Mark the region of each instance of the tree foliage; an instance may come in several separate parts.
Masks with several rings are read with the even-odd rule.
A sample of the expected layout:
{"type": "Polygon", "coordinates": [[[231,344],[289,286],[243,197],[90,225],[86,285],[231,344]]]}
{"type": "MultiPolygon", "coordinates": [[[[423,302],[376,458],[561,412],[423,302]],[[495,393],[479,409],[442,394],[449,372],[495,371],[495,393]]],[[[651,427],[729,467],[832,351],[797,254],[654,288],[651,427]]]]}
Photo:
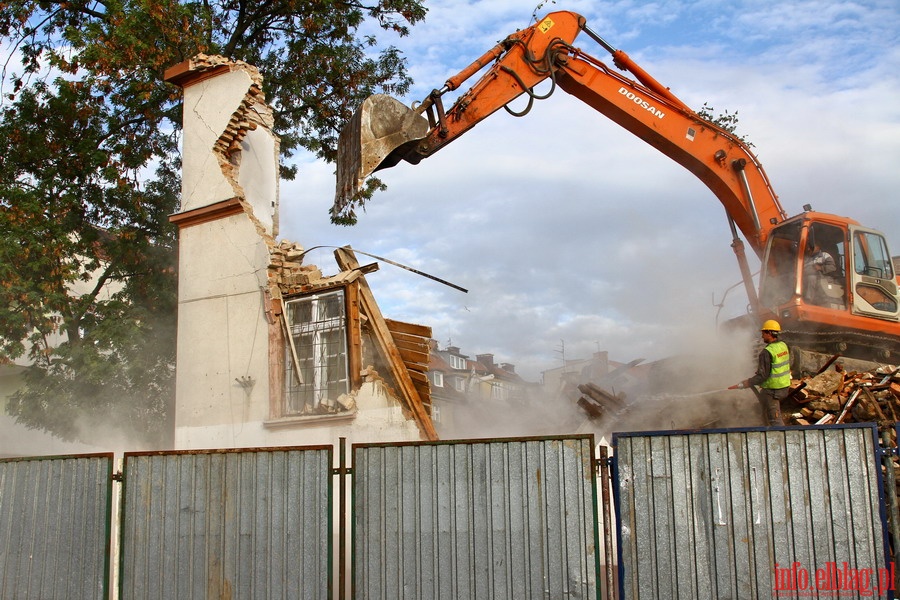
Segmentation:
{"type": "MultiPolygon", "coordinates": [[[[180,90],[162,81],[165,69],[202,52],[245,61],[261,69],[285,157],[302,147],[327,160],[335,160],[337,133],[356,105],[373,92],[404,94],[410,83],[402,56],[392,46],[378,51],[375,33],[403,35],[426,14],[420,0],[377,0],[373,4],[328,0],[217,1],[137,0],[0,0],[0,35],[8,52],[0,79],[0,135],[9,148],[0,159],[0,363],[29,358],[26,386],[14,395],[6,409],[22,423],[71,439],[81,437],[78,422],[106,422],[125,427],[148,443],[159,443],[173,396],[176,300],[175,233],[167,217],[178,209],[179,177],[180,90]]],[[[295,175],[288,166],[282,176],[295,175]]]]}

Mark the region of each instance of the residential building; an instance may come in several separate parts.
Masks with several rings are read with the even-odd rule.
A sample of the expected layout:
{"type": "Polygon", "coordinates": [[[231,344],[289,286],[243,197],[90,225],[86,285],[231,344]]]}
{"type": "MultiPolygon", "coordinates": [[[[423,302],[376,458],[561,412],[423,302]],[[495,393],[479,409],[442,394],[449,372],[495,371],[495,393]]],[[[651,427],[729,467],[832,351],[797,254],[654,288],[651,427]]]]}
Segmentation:
{"type": "Polygon", "coordinates": [[[428,376],[431,384],[431,395],[436,428],[441,437],[495,437],[519,434],[502,425],[510,420],[500,418],[531,403],[534,384],[527,383],[515,371],[515,366],[510,363],[496,364],[493,354],[476,354],[474,360],[457,346],[449,345],[441,350],[436,340],[431,340],[431,347],[428,376]]]}

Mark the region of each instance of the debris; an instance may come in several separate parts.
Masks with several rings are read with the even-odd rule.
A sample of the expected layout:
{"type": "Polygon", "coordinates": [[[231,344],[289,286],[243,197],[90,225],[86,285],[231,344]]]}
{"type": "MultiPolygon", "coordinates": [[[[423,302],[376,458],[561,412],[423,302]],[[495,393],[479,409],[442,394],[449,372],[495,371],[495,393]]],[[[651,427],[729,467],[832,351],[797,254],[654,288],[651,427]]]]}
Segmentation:
{"type": "Polygon", "coordinates": [[[820,396],[826,396],[830,395],[838,390],[843,382],[843,374],[836,371],[826,371],[805,381],[806,387],[810,393],[820,396]]]}
{"type": "Polygon", "coordinates": [[[822,371],[816,375],[802,379],[796,387],[795,391],[802,387],[802,394],[792,393],[792,401],[802,406],[799,411],[790,413],[788,424],[806,426],[812,423],[816,425],[839,424],[853,422],[873,422],[878,424],[879,429],[890,431],[891,438],[895,438],[894,427],[900,414],[900,369],[892,366],[883,366],[873,370],[860,372],[843,370],[841,363],[836,363],[833,370],[822,371]]]}
{"type": "Polygon", "coordinates": [[[598,419],[608,413],[620,414],[626,410],[627,406],[624,396],[611,393],[592,383],[585,383],[577,386],[578,390],[583,394],[577,401],[577,405],[581,407],[588,415],[592,419],[598,419]]]}

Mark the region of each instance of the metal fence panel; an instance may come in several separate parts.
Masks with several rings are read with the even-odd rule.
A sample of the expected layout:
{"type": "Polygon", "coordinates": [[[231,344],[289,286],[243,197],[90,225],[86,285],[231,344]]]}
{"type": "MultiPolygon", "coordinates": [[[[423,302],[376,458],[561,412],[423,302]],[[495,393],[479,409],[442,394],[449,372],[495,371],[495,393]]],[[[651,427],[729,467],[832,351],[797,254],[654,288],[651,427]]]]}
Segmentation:
{"type": "Polygon", "coordinates": [[[452,600],[463,598],[520,599],[539,598],[598,598],[598,532],[592,435],[568,437],[426,443],[353,445],[353,598],[452,600]]]}
{"type": "Polygon", "coordinates": [[[107,579],[109,571],[109,553],[108,540],[110,523],[113,453],[98,455],[0,460],[0,598],[7,600],[53,600],[102,599],[107,597],[107,579]]]}
{"type": "Polygon", "coordinates": [[[222,598],[315,600],[331,597],[331,476],[333,448],[287,448],[126,454],[122,525],[120,589],[122,599],[222,598]]]}
{"type": "Polygon", "coordinates": [[[614,434],[620,582],[624,598],[712,598],[889,597],[891,586],[877,428],[873,423],[859,425],[694,432],[630,433],[614,434]]]}

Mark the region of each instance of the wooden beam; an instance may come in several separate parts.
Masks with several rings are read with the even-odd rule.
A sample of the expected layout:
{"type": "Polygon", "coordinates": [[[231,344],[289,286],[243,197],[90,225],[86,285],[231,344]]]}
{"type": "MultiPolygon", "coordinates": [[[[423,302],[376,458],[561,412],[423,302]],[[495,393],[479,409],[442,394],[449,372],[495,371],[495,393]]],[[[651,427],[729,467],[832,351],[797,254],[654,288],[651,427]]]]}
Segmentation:
{"type": "MultiPolygon", "coordinates": [[[[402,398],[406,400],[408,407],[428,440],[437,440],[438,437],[431,419],[405,365],[399,350],[393,340],[392,334],[384,317],[364,276],[358,278],[360,307],[367,315],[379,346],[384,353],[392,373],[399,387],[402,398]]],[[[357,269],[359,264],[351,247],[347,246],[335,250],[334,254],[338,265],[343,270],[357,269]]],[[[420,331],[428,330],[430,337],[430,328],[415,326],[420,331]]]]}
{"type": "Polygon", "coordinates": [[[430,370],[428,365],[415,363],[406,362],[406,366],[410,373],[415,373],[422,374],[426,373],[430,370]]]}
{"type": "Polygon", "coordinates": [[[359,288],[358,283],[354,282],[345,287],[345,299],[348,317],[347,321],[349,326],[348,339],[349,346],[348,351],[348,367],[352,388],[357,389],[362,383],[361,371],[363,367],[362,362],[362,347],[361,324],[359,310],[359,288]]]}
{"type": "Polygon", "coordinates": [[[399,338],[402,334],[392,334],[396,345],[401,349],[405,349],[430,355],[430,353],[428,345],[422,341],[422,338],[417,338],[417,341],[408,341],[407,339],[399,338]]]}
{"type": "Polygon", "coordinates": [[[424,373],[411,370],[409,374],[414,383],[429,383],[428,377],[424,373]]]}

